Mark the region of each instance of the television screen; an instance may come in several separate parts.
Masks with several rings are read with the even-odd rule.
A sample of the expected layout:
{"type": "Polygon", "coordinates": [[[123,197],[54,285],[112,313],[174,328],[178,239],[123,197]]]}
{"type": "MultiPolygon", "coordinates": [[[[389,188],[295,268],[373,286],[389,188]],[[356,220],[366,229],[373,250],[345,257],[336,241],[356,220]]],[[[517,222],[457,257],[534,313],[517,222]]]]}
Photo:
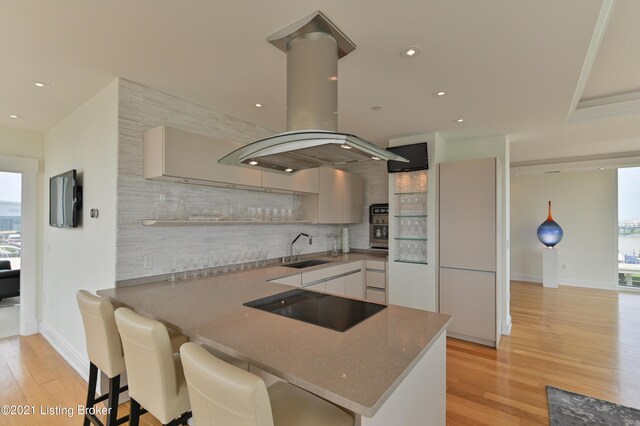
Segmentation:
{"type": "Polygon", "coordinates": [[[77,174],[75,169],[50,178],[50,226],[59,227],[78,227],[78,212],[81,208],[81,189],[77,183],[77,174]]]}
{"type": "Polygon", "coordinates": [[[409,162],[391,161],[387,161],[387,168],[389,173],[406,172],[411,171],[424,170],[428,169],[427,142],[415,144],[386,148],[390,151],[410,161],[409,162]]]}

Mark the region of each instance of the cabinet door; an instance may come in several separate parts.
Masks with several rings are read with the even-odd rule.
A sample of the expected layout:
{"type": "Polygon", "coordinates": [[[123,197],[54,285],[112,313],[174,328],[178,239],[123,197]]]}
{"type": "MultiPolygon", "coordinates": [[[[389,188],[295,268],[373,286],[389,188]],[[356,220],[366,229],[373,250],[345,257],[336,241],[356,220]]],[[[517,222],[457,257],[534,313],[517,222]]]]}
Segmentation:
{"type": "Polygon", "coordinates": [[[488,159],[460,161],[439,164],[439,234],[440,266],[454,268],[488,271],[496,271],[496,185],[496,158],[486,158],[488,159]]]}
{"type": "Polygon", "coordinates": [[[295,275],[289,276],[276,279],[272,280],[269,281],[271,282],[292,286],[300,287],[302,283],[301,280],[302,277],[300,273],[295,275]]]}
{"type": "Polygon", "coordinates": [[[363,220],[363,181],[361,176],[351,173],[345,173],[345,188],[343,198],[343,216],[342,223],[361,223],[363,220]]]}
{"type": "Polygon", "coordinates": [[[326,293],[344,296],[345,294],[345,277],[339,277],[341,278],[336,278],[325,281],[325,289],[326,293]]]}
{"type": "Polygon", "coordinates": [[[315,284],[303,288],[306,290],[311,290],[324,293],[326,291],[325,282],[315,284]]]}
{"type": "Polygon", "coordinates": [[[319,168],[318,211],[317,222],[320,224],[338,224],[342,223],[343,215],[343,209],[345,194],[345,176],[346,172],[326,167],[319,168]]]}
{"type": "Polygon", "coordinates": [[[265,188],[269,188],[287,190],[298,192],[311,193],[318,193],[318,169],[309,169],[307,170],[302,170],[291,175],[284,175],[275,173],[265,172],[262,173],[262,186],[265,188]]]}
{"type": "Polygon", "coordinates": [[[217,160],[243,145],[226,140],[217,139],[165,126],[164,136],[165,140],[164,151],[164,174],[170,176],[243,185],[262,186],[262,175],[260,171],[233,166],[217,164],[217,160]]]}
{"type": "Polygon", "coordinates": [[[366,291],[366,300],[371,302],[383,304],[386,304],[386,292],[383,290],[373,289],[367,288],[366,291]]]}
{"type": "Polygon", "coordinates": [[[364,288],[363,273],[361,270],[353,274],[347,275],[345,278],[345,295],[351,297],[360,299],[364,299],[364,288]]]}
{"type": "Polygon", "coordinates": [[[384,271],[366,270],[366,286],[375,288],[384,289],[386,288],[386,274],[384,271]]]}
{"type": "Polygon", "coordinates": [[[496,338],[496,302],[495,273],[487,272],[440,268],[440,312],[454,316],[448,330],[450,332],[469,337],[495,342],[496,338]]]}
{"type": "Polygon", "coordinates": [[[324,279],[329,279],[335,276],[343,274],[345,271],[345,264],[327,267],[326,267],[311,271],[302,273],[302,285],[324,279]]]}

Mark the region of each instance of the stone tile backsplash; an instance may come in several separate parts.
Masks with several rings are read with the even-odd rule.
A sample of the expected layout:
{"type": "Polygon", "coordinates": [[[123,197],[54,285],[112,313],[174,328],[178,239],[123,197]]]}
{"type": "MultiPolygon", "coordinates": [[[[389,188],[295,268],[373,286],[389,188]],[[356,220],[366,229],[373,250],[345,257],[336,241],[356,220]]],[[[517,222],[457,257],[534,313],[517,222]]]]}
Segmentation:
{"type": "MultiPolygon", "coordinates": [[[[170,260],[200,255],[219,257],[226,253],[260,248],[269,250],[268,258],[278,258],[287,254],[287,244],[301,231],[313,236],[313,245],[308,245],[305,239],[295,244],[302,254],[331,250],[331,236],[339,234],[340,226],[330,225],[268,224],[177,226],[142,226],[141,219],[154,217],[163,194],[170,212],[182,198],[190,212],[218,209],[225,204],[288,209],[294,206],[293,195],[221,188],[147,180],[142,177],[142,144],[144,131],[163,124],[190,131],[247,143],[271,135],[271,131],[212,110],[125,80],[120,80],[119,103],[118,177],[117,194],[118,205],[117,224],[117,249],[116,280],[123,280],[170,273],[170,260]]],[[[368,248],[368,224],[352,226],[352,247],[368,248]],[[362,230],[363,225],[367,229],[366,244],[362,230]]],[[[366,194],[363,214],[368,202],[366,194]]],[[[368,173],[367,168],[356,172],[368,173]]]]}

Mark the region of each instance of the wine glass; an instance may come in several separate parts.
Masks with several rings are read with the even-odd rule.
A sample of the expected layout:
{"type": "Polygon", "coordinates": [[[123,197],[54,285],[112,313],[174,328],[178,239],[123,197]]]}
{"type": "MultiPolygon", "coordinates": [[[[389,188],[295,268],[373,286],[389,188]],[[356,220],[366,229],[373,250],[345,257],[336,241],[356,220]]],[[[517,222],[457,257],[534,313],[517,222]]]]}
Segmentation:
{"type": "Polygon", "coordinates": [[[189,266],[189,261],[190,263],[189,257],[185,257],[181,259],[181,261],[180,265],[182,266],[183,270],[183,279],[187,279],[188,278],[187,273],[189,266]]]}
{"type": "Polygon", "coordinates": [[[230,254],[229,253],[225,253],[222,257],[221,261],[222,263],[223,272],[225,273],[229,271],[230,254]]]}
{"type": "Polygon", "coordinates": [[[174,283],[176,280],[176,276],[175,276],[178,266],[178,261],[176,258],[172,258],[169,263],[171,275],[170,276],[170,282],[174,283]]]}
{"type": "Polygon", "coordinates": [[[200,263],[200,258],[197,256],[193,256],[191,260],[191,262],[193,269],[192,274],[193,278],[197,278],[199,273],[198,271],[200,263]]]}
{"type": "Polygon", "coordinates": [[[202,256],[200,260],[203,270],[203,276],[208,276],[209,274],[210,257],[206,256],[202,256]]]}

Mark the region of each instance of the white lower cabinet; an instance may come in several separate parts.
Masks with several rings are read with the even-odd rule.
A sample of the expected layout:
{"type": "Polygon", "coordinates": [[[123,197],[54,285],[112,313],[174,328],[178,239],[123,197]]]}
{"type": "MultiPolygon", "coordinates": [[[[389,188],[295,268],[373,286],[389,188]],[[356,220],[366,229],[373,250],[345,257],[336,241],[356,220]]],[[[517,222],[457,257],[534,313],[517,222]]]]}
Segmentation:
{"type": "Polygon", "coordinates": [[[334,294],[339,295],[345,295],[345,278],[343,275],[342,277],[330,279],[325,282],[325,289],[326,293],[334,294]]]}
{"type": "Polygon", "coordinates": [[[349,297],[361,299],[365,299],[364,288],[364,283],[363,279],[364,275],[361,269],[356,272],[345,277],[345,295],[349,297]]]}
{"type": "Polygon", "coordinates": [[[298,287],[302,286],[302,274],[297,274],[295,275],[289,276],[276,279],[269,281],[275,283],[298,287]]]}
{"type": "Polygon", "coordinates": [[[386,304],[386,292],[383,290],[371,288],[367,288],[366,291],[366,300],[371,302],[383,304],[386,304]]]}
{"type": "Polygon", "coordinates": [[[305,287],[305,290],[310,290],[320,292],[326,292],[326,287],[325,282],[321,282],[316,284],[310,285],[305,287]]]}
{"type": "Polygon", "coordinates": [[[366,300],[376,303],[386,303],[387,273],[387,262],[383,261],[369,260],[365,260],[365,296],[366,300]]]}

